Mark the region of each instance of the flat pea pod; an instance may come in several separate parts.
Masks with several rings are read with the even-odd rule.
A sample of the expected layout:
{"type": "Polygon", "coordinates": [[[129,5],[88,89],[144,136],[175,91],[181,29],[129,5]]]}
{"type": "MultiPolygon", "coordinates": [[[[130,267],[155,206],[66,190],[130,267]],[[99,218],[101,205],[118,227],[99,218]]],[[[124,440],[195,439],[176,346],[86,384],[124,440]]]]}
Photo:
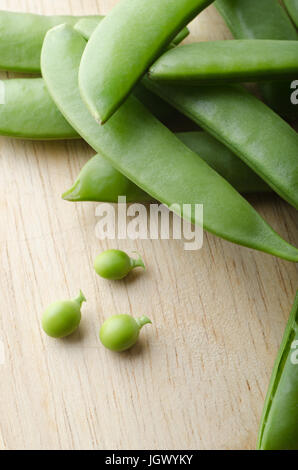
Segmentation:
{"type": "MultiPolygon", "coordinates": [[[[85,17],[65,16],[46,16],[28,13],[19,13],[0,10],[0,69],[8,71],[31,73],[40,73],[40,56],[42,45],[46,32],[53,27],[60,24],[65,23],[73,25],[80,19],[85,17]]],[[[90,16],[89,18],[96,18],[98,22],[101,17],[90,16]]]]}
{"type": "Polygon", "coordinates": [[[259,432],[258,445],[258,450],[298,450],[298,290],[296,297],[274,367],[265,403],[259,432]]]}
{"type": "Polygon", "coordinates": [[[290,16],[297,28],[298,28],[298,0],[284,0],[284,3],[288,12],[290,16]]]}
{"type": "Polygon", "coordinates": [[[104,123],[109,119],[124,101],[138,81],[147,69],[184,26],[206,7],[211,4],[213,0],[181,0],[177,1],[169,0],[152,0],[148,1],[138,0],[121,0],[104,19],[92,34],[82,58],[79,77],[80,88],[83,98],[92,114],[98,122],[104,123]]]}
{"type": "Polygon", "coordinates": [[[268,107],[254,96],[246,91],[243,87],[237,85],[210,87],[203,86],[197,87],[185,87],[174,85],[161,84],[155,81],[147,79],[146,86],[192,119],[224,144],[249,166],[276,192],[298,210],[298,136],[296,131],[268,107]]]}
{"type": "Polygon", "coordinates": [[[138,339],[142,327],[147,324],[151,324],[151,320],[145,316],[135,319],[131,315],[115,315],[107,319],[101,327],[99,336],[102,343],[107,349],[118,352],[122,352],[127,350],[134,346],[138,339]]]}
{"type": "MultiPolygon", "coordinates": [[[[281,40],[298,40],[298,35],[294,26],[285,11],[277,0],[215,0],[215,6],[223,17],[232,33],[236,39],[258,39],[281,40]]],[[[286,118],[294,120],[298,118],[297,106],[291,103],[291,82],[287,81],[263,83],[260,87],[263,97],[268,105],[278,113],[286,118]]]]}
{"type": "MultiPolygon", "coordinates": [[[[186,119],[181,114],[156,95],[145,88],[145,87],[140,80],[135,86],[132,93],[147,107],[151,113],[164,123],[175,122],[181,122],[181,120],[186,119]]],[[[80,33],[86,40],[89,40],[99,23],[96,19],[81,19],[73,28],[80,33]]],[[[178,44],[190,33],[186,26],[173,40],[173,45],[178,44]]]]}
{"type": "Polygon", "coordinates": [[[39,140],[52,140],[80,138],[76,132],[65,119],[57,108],[48,92],[43,79],[39,78],[32,78],[30,79],[12,79],[0,81],[0,135],[24,139],[39,140]]]}
{"type": "Polygon", "coordinates": [[[73,300],[67,300],[57,301],[48,306],[44,312],[42,318],[42,325],[43,329],[48,336],[56,338],[61,338],[71,335],[78,327],[81,320],[81,309],[82,303],[86,301],[86,299],[81,290],[79,296],[73,300]]]}
{"type": "Polygon", "coordinates": [[[194,43],[169,50],[163,55],[150,67],[149,74],[151,79],[164,82],[191,85],[199,85],[204,84],[209,85],[227,82],[242,82],[259,81],[294,78],[298,75],[298,41],[245,40],[225,40],[194,43]]]}
{"type": "Polygon", "coordinates": [[[134,269],[140,267],[145,269],[145,265],[140,255],[137,259],[131,258],[123,251],[114,249],[110,249],[105,251],[101,253],[95,258],[94,265],[95,270],[98,275],[105,279],[114,280],[120,280],[124,278],[134,269]]]}
{"type": "Polygon", "coordinates": [[[130,97],[106,126],[99,126],[86,107],[80,96],[78,81],[79,66],[86,42],[79,34],[66,24],[53,29],[47,33],[41,55],[42,72],[50,93],[60,110],[70,123],[91,146],[104,157],[119,171],[153,197],[179,213],[188,220],[202,225],[202,221],[196,210],[189,211],[189,204],[193,210],[196,204],[204,204],[204,225],[205,229],[232,242],[267,252],[291,261],[298,261],[298,249],[287,243],[272,229],[237,191],[197,155],[185,146],[140,103],[134,97],[130,97]],[[188,203],[187,210],[182,206],[188,203]]]}
{"type": "MultiPolygon", "coordinates": [[[[114,168],[108,161],[99,155],[96,155],[88,161],[81,171],[73,186],[62,195],[63,199],[70,201],[92,201],[117,203],[119,196],[126,196],[127,203],[134,202],[151,202],[153,198],[129,180],[121,173],[114,168]]],[[[175,135],[188,147],[203,158],[206,162],[211,167],[227,180],[237,190],[242,193],[247,193],[268,192],[272,189],[226,147],[209,134],[204,132],[189,132],[185,133],[179,133],[175,135]]]]}
{"type": "MultiPolygon", "coordinates": [[[[84,38],[88,40],[91,36],[99,24],[99,20],[95,18],[84,18],[80,20],[75,24],[74,29],[78,31],[84,38]]],[[[183,41],[190,33],[189,29],[185,26],[177,35],[173,40],[172,42],[176,45],[183,41]]]]}
{"type": "MultiPolygon", "coordinates": [[[[49,94],[44,82],[42,78],[23,78],[21,79],[12,79],[0,81],[0,135],[23,139],[36,140],[47,140],[74,139],[80,137],[62,116],[49,94]],[[35,122],[39,123],[38,127],[35,122]]],[[[134,93],[150,110],[157,117],[164,122],[167,123],[173,119],[184,118],[181,114],[165,102],[145,88],[140,82],[134,93]]]]}
{"type": "Polygon", "coordinates": [[[137,202],[148,202],[152,201],[152,197],[141,189],[112,166],[108,160],[97,154],[85,164],[73,185],[70,189],[65,192],[62,196],[64,200],[75,202],[90,201],[117,203],[119,196],[126,196],[126,203],[137,202]]]}

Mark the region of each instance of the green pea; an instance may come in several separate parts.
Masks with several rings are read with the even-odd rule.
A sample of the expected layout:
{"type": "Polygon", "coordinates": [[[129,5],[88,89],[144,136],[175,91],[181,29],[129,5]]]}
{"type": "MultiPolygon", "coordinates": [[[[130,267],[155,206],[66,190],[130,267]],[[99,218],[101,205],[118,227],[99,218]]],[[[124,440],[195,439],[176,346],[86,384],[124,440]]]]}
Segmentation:
{"type": "Polygon", "coordinates": [[[123,315],[114,315],[105,321],[100,330],[99,336],[103,345],[108,349],[119,352],[124,351],[132,347],[137,342],[141,328],[147,324],[152,323],[150,319],[145,316],[135,319],[129,315],[121,314],[123,315]]]}
{"type": "Polygon", "coordinates": [[[126,253],[120,250],[111,249],[103,252],[96,257],[94,264],[94,268],[97,274],[102,277],[106,279],[113,280],[118,280],[122,279],[128,275],[132,270],[138,267],[146,268],[141,257],[137,259],[133,259],[129,257],[126,253]]]}
{"type": "Polygon", "coordinates": [[[48,306],[48,307],[43,314],[42,319],[42,328],[48,336],[56,338],[61,338],[72,334],[79,326],[81,319],[81,308],[82,304],[86,299],[81,290],[79,296],[73,300],[57,301],[48,306]]]}

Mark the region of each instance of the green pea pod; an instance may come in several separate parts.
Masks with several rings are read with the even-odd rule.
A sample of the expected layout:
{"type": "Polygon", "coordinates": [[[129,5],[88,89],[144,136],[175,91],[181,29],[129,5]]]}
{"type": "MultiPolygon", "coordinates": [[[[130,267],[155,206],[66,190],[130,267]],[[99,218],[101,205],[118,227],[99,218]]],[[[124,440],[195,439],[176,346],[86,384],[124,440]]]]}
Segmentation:
{"type": "MultiPolygon", "coordinates": [[[[63,16],[45,16],[28,13],[18,13],[0,10],[0,69],[9,71],[31,73],[40,73],[40,56],[42,45],[46,32],[53,27],[60,24],[65,23],[73,25],[80,19],[85,17],[63,16]]],[[[89,18],[95,18],[99,21],[101,17],[90,16],[89,18]]]]}
{"type": "MultiPolygon", "coordinates": [[[[32,78],[28,79],[13,79],[0,81],[0,89],[2,89],[5,103],[0,106],[0,134],[25,139],[58,139],[79,138],[79,136],[62,116],[49,94],[43,80],[39,78],[32,78]]],[[[113,202],[118,200],[118,195],[127,195],[128,202],[152,200],[152,198],[138,188],[120,173],[113,169],[107,161],[99,157],[91,160],[82,171],[77,183],[66,199],[73,200],[89,200],[113,202]]],[[[265,184],[227,149],[209,135],[201,133],[186,133],[178,136],[188,145],[197,147],[195,151],[204,155],[204,159],[217,171],[241,192],[257,192],[270,190],[265,184]]],[[[169,106],[169,110],[174,109],[169,106]]]]}
{"type": "Polygon", "coordinates": [[[136,202],[148,202],[153,200],[150,196],[113,167],[106,159],[99,155],[96,155],[88,161],[81,171],[73,186],[62,195],[63,199],[76,202],[87,201],[91,201],[117,203],[119,196],[126,196],[127,203],[136,202]]]}
{"type": "Polygon", "coordinates": [[[194,87],[185,87],[162,84],[152,80],[146,79],[143,83],[172,105],[192,119],[228,147],[249,166],[275,191],[298,210],[298,136],[295,130],[263,103],[240,86],[194,87]]]}
{"type": "Polygon", "coordinates": [[[289,14],[297,28],[298,28],[298,0],[284,0],[284,3],[289,14]]]}
{"type": "Polygon", "coordinates": [[[141,80],[143,85],[208,131],[227,146],[262,178],[275,191],[295,207],[298,208],[298,165],[297,154],[298,138],[296,132],[274,113],[256,98],[239,87],[218,87],[214,89],[209,87],[189,88],[162,85],[145,77],[141,80]],[[280,158],[286,151],[287,159],[280,158]],[[279,172],[282,159],[283,171],[279,172]],[[265,133],[259,132],[262,128],[266,129],[265,133]],[[246,119],[242,120],[244,114],[246,119]]]}
{"type": "MultiPolygon", "coordinates": [[[[181,114],[163,100],[145,88],[143,84],[139,81],[134,88],[133,93],[156,117],[164,123],[179,121],[185,119],[181,114]]],[[[89,40],[99,23],[96,19],[81,19],[73,28],[80,33],[86,40],[89,40]]],[[[173,40],[173,45],[178,44],[190,33],[186,26],[173,40]]]]}
{"type": "Polygon", "coordinates": [[[270,227],[238,192],[196,154],[189,149],[155,118],[133,97],[129,97],[110,122],[103,126],[98,126],[81,99],[78,81],[79,67],[86,43],[80,34],[66,24],[53,29],[47,33],[43,46],[41,60],[42,72],[50,93],[60,110],[70,123],[91,146],[104,157],[119,171],[145,191],[152,197],[169,206],[188,220],[202,225],[202,220],[194,208],[196,204],[204,204],[204,227],[211,232],[228,240],[246,246],[267,252],[291,261],[298,261],[298,249],[287,243],[270,227]]]}
{"type": "MultiPolygon", "coordinates": [[[[73,186],[68,191],[63,194],[63,199],[76,202],[81,201],[118,202],[119,196],[126,196],[127,202],[145,202],[152,201],[152,197],[140,189],[112,166],[108,161],[99,155],[97,155],[90,159],[83,168],[73,186]]],[[[204,132],[189,132],[176,134],[179,139],[202,158],[216,171],[241,193],[267,192],[272,189],[264,182],[227,148],[210,135],[204,132]]]]}
{"type": "MultiPolygon", "coordinates": [[[[31,140],[72,139],[80,137],[64,118],[51,98],[42,78],[27,78],[25,79],[11,79],[0,82],[0,135],[31,140]],[[39,123],[38,127],[35,122],[39,123]]],[[[172,122],[173,119],[186,118],[156,95],[152,93],[139,83],[133,92],[157,118],[166,123],[172,122]]]]}
{"type": "MultiPolygon", "coordinates": [[[[91,36],[99,24],[99,20],[95,18],[84,18],[80,20],[75,24],[74,29],[78,31],[84,38],[88,40],[91,36]]],[[[184,27],[173,40],[173,44],[177,45],[185,39],[190,33],[189,29],[186,27],[184,27]]]]}
{"type": "Polygon", "coordinates": [[[25,139],[33,139],[52,140],[80,138],[76,132],[64,118],[54,103],[48,92],[43,79],[39,78],[32,78],[30,79],[13,79],[0,81],[0,134],[7,136],[25,139]]]}
{"type": "MultiPolygon", "coordinates": [[[[215,0],[215,6],[223,17],[232,33],[236,39],[259,39],[282,40],[298,40],[298,35],[296,30],[285,11],[281,6],[278,0],[215,0]]],[[[262,84],[261,91],[265,100],[270,107],[286,118],[294,120],[298,118],[297,106],[291,103],[291,83],[287,81],[271,82],[262,84]]]]}
{"type": "Polygon", "coordinates": [[[90,38],[81,62],[79,79],[82,96],[92,114],[98,122],[104,123],[109,119],[124,101],[138,81],[147,69],[184,26],[190,21],[201,11],[210,4],[213,0],[181,0],[177,1],[169,0],[152,0],[148,1],[138,0],[121,0],[100,24],[90,38]]]}
{"type": "Polygon", "coordinates": [[[298,41],[245,40],[215,41],[194,43],[171,49],[159,58],[151,67],[149,71],[150,78],[158,81],[191,85],[214,84],[225,82],[244,82],[294,78],[298,77],[298,41]]]}
{"type": "Polygon", "coordinates": [[[295,302],[286,328],[282,342],[274,367],[265,403],[259,432],[258,445],[258,450],[298,450],[298,290],[297,292],[295,302]]]}

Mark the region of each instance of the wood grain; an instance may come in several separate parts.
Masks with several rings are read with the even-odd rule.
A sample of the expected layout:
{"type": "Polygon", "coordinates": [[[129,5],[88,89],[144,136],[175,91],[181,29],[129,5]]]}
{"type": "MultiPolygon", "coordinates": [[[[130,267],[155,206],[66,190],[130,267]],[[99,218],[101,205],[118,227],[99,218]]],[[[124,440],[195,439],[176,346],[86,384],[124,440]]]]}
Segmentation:
{"type": "MultiPolygon", "coordinates": [[[[83,142],[37,143],[0,138],[0,181],[1,191],[0,260],[2,268],[0,274],[0,339],[4,344],[5,362],[0,367],[0,449],[251,449],[255,447],[258,425],[271,371],[298,283],[297,267],[293,264],[231,244],[205,233],[204,248],[197,252],[185,252],[181,241],[131,241],[101,242],[95,236],[95,203],[73,204],[62,201],[60,194],[70,186],[82,166],[94,152],[83,142]],[[80,330],[70,338],[58,341],[47,338],[40,329],[40,314],[50,301],[75,296],[80,287],[88,298],[80,330]],[[101,323],[108,316],[116,313],[147,314],[154,324],[143,329],[141,342],[130,352],[119,355],[108,352],[99,344],[98,331],[101,323]],[[136,249],[143,254],[148,268],[145,274],[135,275],[120,283],[106,282],[97,277],[91,267],[95,255],[105,248],[117,246],[130,252],[136,249]]],[[[75,0],[0,0],[3,9],[51,14],[86,14],[107,13],[117,1],[75,0]]],[[[297,212],[276,196],[251,198],[252,203],[283,237],[297,245],[297,212]]],[[[231,37],[215,9],[212,5],[191,24],[191,41],[231,37]]]]}

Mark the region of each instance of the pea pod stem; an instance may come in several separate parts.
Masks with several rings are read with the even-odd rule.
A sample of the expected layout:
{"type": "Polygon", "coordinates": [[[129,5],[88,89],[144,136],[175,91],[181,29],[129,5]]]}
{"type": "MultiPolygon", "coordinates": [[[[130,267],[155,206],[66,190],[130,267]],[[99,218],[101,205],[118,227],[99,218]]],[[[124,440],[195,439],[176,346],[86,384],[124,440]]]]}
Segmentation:
{"type": "Polygon", "coordinates": [[[146,269],[146,268],[142,258],[140,254],[136,252],[134,253],[138,254],[138,258],[136,259],[130,258],[130,261],[132,269],[136,268],[137,267],[142,267],[145,271],[146,269]]]}
{"type": "Polygon", "coordinates": [[[76,301],[80,306],[81,307],[84,301],[85,303],[87,300],[82,291],[80,289],[80,291],[79,295],[74,299],[75,303],[76,301]]]}
{"type": "Polygon", "coordinates": [[[275,363],[272,374],[264,406],[260,427],[258,441],[258,450],[298,450],[298,444],[298,365],[294,349],[298,339],[298,291],[297,291],[295,300],[275,363]]]}
{"type": "Polygon", "coordinates": [[[204,204],[204,224],[205,229],[228,240],[273,254],[292,261],[298,261],[298,249],[287,243],[271,228],[240,194],[193,152],[189,149],[155,118],[134,97],[129,97],[110,122],[104,126],[99,126],[87,109],[80,96],[78,81],[79,66],[86,42],[79,34],[67,25],[62,25],[48,32],[44,42],[41,61],[43,75],[50,93],[56,104],[72,125],[93,148],[102,155],[119,171],[153,197],[169,207],[179,204],[182,209],[181,216],[194,223],[202,225],[202,221],[193,210],[190,218],[189,210],[183,211],[183,204],[193,207],[197,204],[204,204]],[[65,57],[71,57],[71,61],[65,61],[65,57]]]}
{"type": "Polygon", "coordinates": [[[139,328],[140,329],[147,324],[152,324],[152,322],[147,316],[143,316],[139,318],[136,318],[135,320],[137,324],[138,324],[139,328]]]}

